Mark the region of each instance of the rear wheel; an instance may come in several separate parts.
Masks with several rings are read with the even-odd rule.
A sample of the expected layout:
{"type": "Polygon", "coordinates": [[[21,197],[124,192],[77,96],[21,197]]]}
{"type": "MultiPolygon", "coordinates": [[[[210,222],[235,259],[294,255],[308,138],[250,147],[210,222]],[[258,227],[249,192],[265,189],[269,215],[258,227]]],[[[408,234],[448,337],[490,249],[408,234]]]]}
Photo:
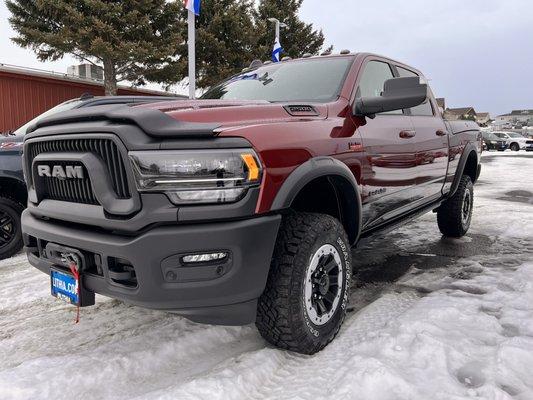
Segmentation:
{"type": "Polygon", "coordinates": [[[22,237],[20,217],[24,207],[21,204],[10,198],[4,197],[0,197],[0,259],[4,259],[12,256],[22,249],[23,244],[22,237]]]}
{"type": "Polygon", "coordinates": [[[284,219],[277,241],[266,288],[259,300],[256,326],[263,337],[269,342],[278,347],[306,354],[313,354],[321,350],[336,336],[345,317],[351,276],[351,253],[346,233],[339,221],[329,215],[305,213],[294,213],[284,219]]]}
{"type": "Polygon", "coordinates": [[[518,143],[513,143],[510,145],[510,149],[513,151],[519,151],[520,149],[520,147],[518,143]]]}
{"type": "Polygon", "coordinates": [[[471,179],[468,175],[463,175],[458,188],[454,195],[447,200],[438,208],[437,215],[438,226],[441,232],[444,236],[457,238],[465,235],[469,228],[472,216],[474,195],[473,190],[473,185],[471,179]]]}

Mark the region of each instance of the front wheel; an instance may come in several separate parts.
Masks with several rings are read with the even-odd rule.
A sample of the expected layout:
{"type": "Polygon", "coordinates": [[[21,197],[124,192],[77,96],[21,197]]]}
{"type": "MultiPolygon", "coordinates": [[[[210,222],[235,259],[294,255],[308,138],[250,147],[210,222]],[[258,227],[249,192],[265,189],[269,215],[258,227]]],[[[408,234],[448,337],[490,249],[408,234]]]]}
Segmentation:
{"type": "Polygon", "coordinates": [[[265,291],[259,299],[256,325],[261,335],[269,342],[278,347],[305,354],[313,354],[321,350],[336,336],[345,317],[348,300],[351,275],[351,253],[346,233],[339,221],[329,215],[306,213],[293,213],[285,218],[280,229],[265,291]]]}
{"type": "Polygon", "coordinates": [[[21,228],[21,214],[24,208],[21,204],[9,198],[0,196],[0,259],[4,259],[12,256],[22,249],[23,244],[21,228]]]}
{"type": "Polygon", "coordinates": [[[464,236],[468,230],[470,225],[472,216],[474,195],[472,182],[470,176],[463,175],[455,194],[444,202],[437,210],[437,218],[439,229],[444,236],[458,238],[464,236]]]}
{"type": "Polygon", "coordinates": [[[510,145],[510,149],[513,151],[519,151],[520,149],[520,147],[518,143],[513,143],[510,145]]]}

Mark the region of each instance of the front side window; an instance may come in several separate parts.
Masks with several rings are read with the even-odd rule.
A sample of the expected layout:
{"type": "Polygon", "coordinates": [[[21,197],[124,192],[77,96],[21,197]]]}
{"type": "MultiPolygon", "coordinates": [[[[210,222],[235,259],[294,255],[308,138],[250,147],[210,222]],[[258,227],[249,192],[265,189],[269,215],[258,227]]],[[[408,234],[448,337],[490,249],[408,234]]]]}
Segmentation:
{"type": "MultiPolygon", "coordinates": [[[[412,116],[432,116],[434,115],[430,100],[429,99],[429,95],[425,102],[417,106],[410,109],[412,116]]],[[[398,71],[400,77],[418,77],[419,75],[409,70],[405,69],[401,67],[397,67],[398,71]]]]}
{"type": "Polygon", "coordinates": [[[265,100],[271,102],[328,102],[338,99],[344,80],[353,61],[353,57],[332,57],[330,58],[314,58],[292,62],[283,62],[262,66],[235,76],[209,89],[201,98],[206,99],[249,100],[265,100]]]}
{"type": "MultiPolygon", "coordinates": [[[[394,76],[389,64],[381,61],[370,61],[365,65],[359,84],[356,95],[357,98],[366,97],[377,97],[381,95],[383,91],[385,81],[394,78],[394,76]]],[[[396,110],[380,114],[403,114],[403,110],[396,110]]]]}

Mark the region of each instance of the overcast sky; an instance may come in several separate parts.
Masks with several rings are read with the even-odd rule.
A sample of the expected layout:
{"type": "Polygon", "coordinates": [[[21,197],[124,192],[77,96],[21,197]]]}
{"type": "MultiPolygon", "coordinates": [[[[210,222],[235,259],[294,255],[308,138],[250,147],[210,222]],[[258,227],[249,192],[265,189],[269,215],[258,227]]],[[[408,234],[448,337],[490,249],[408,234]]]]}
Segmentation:
{"type": "MultiPolygon", "coordinates": [[[[533,0],[329,0],[305,0],[301,12],[302,19],[323,29],[327,44],[334,44],[336,52],[342,49],[373,52],[391,57],[420,69],[428,78],[435,94],[446,99],[448,107],[474,106],[477,111],[488,111],[495,115],[519,108],[533,108],[533,0]]],[[[74,62],[70,57],[54,63],[40,63],[31,51],[20,49],[9,40],[13,33],[7,21],[8,12],[3,0],[0,4],[0,62],[63,72],[74,62]]]]}

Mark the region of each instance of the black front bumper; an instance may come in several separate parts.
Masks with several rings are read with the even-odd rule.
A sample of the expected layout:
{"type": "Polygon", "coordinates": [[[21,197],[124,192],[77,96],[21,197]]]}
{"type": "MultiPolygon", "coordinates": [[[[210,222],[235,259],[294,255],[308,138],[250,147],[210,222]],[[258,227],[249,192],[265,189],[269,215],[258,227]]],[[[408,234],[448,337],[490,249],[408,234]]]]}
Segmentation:
{"type": "Polygon", "coordinates": [[[80,250],[88,261],[82,272],[82,285],[90,291],[143,307],[173,311],[199,322],[229,325],[242,325],[255,321],[257,300],[265,286],[281,217],[276,215],[224,222],[156,227],[136,236],[117,235],[103,230],[99,231],[79,225],[66,225],[35,218],[28,209],[24,211],[22,221],[26,250],[30,263],[42,271],[49,274],[54,261],[48,257],[45,249],[48,244],[63,246],[80,250]],[[182,257],[187,254],[208,253],[218,251],[227,252],[230,256],[223,261],[207,264],[183,265],[182,257]],[[122,281],[116,267],[125,264],[134,270],[134,280],[122,281]]]}

